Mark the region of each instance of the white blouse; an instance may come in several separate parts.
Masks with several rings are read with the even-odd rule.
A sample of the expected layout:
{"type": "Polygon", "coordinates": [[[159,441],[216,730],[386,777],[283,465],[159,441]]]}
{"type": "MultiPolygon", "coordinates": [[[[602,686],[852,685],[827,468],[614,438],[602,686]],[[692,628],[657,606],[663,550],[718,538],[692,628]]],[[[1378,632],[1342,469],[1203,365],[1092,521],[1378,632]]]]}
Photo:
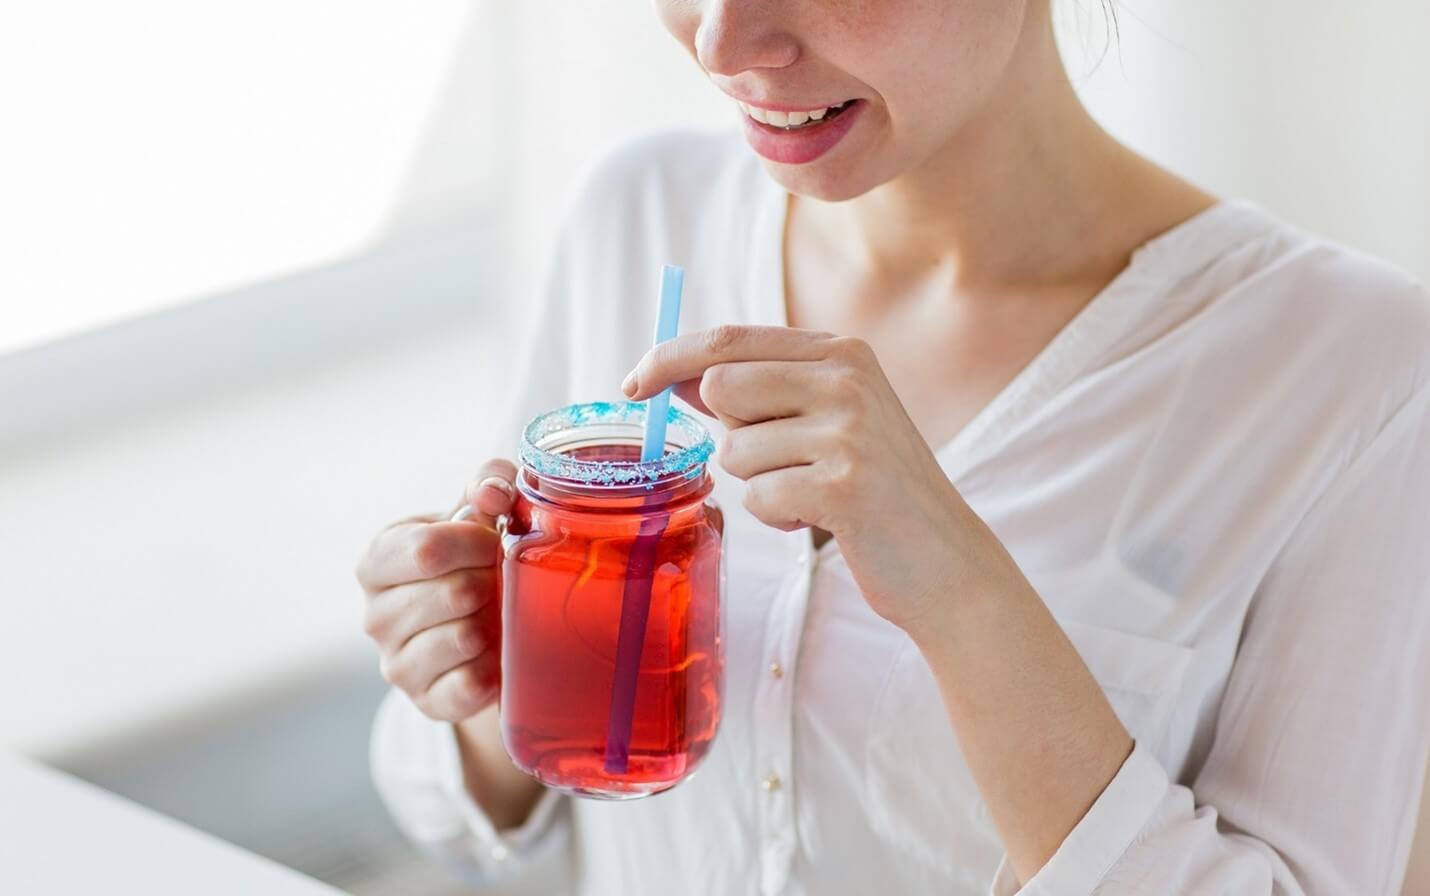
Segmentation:
{"type": "MultiPolygon", "coordinates": [[[[1430,738],[1430,309],[1424,289],[1393,269],[1289,228],[1248,202],[1224,202],[1142,246],[1116,278],[936,456],[969,505],[992,527],[1060,622],[1137,742],[1132,755],[1048,864],[1019,889],[947,718],[930,671],[906,635],[867,609],[834,540],[815,551],[808,531],[785,533],[760,525],[741,505],[742,484],[712,466],[727,525],[727,694],[721,733],[701,770],[670,793],[616,804],[546,794],[523,828],[498,834],[463,790],[452,726],[428,720],[395,690],[379,710],[372,741],[373,778],[401,828],[477,888],[504,881],[503,892],[561,893],[553,875],[578,894],[1169,894],[1390,894],[1404,873],[1430,738]]],[[[514,455],[519,421],[561,403],[610,398],[649,342],[661,263],[687,267],[683,332],[728,322],[786,325],[781,246],[787,197],[735,135],[672,133],[639,141],[599,166],[577,204],[559,245],[536,350],[505,435],[514,455]]]]}

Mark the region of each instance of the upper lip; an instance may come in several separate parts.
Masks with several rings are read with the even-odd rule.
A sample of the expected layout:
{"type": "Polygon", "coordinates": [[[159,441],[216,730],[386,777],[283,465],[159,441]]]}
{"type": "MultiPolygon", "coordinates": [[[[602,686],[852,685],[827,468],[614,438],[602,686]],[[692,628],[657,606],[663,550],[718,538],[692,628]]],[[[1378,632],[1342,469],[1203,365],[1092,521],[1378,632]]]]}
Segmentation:
{"type": "Polygon", "coordinates": [[[853,101],[849,98],[837,100],[822,104],[805,104],[783,103],[766,100],[758,101],[744,97],[729,91],[724,91],[731,97],[740,103],[767,111],[786,112],[806,112],[813,111],[853,101]]]}

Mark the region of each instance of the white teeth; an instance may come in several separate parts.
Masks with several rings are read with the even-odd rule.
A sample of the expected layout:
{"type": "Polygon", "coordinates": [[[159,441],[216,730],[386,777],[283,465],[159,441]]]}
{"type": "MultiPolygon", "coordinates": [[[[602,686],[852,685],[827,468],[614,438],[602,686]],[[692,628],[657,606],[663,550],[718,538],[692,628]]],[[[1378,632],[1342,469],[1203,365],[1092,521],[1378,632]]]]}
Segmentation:
{"type": "Polygon", "coordinates": [[[743,103],[738,103],[743,112],[755,121],[783,128],[792,128],[801,126],[813,121],[820,121],[829,114],[844,107],[848,101],[831,106],[802,112],[785,112],[763,109],[743,103]]]}
{"type": "Polygon", "coordinates": [[[762,109],[741,103],[742,108],[748,116],[757,121],[763,123],[767,123],[766,112],[762,109]]]}

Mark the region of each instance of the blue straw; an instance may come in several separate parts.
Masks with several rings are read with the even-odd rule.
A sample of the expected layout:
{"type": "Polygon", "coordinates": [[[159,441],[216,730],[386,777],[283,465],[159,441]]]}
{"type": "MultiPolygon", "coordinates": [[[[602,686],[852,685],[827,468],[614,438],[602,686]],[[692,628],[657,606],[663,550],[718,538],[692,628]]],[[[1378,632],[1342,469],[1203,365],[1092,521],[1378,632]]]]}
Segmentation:
{"type": "MultiPolygon", "coordinates": [[[[678,266],[666,264],[662,271],[658,316],[654,338],[656,344],[673,339],[677,335],[683,285],[684,269],[678,266]]],[[[668,386],[659,393],[648,400],[641,461],[645,462],[663,458],[665,451],[665,439],[672,387],[668,386]]]]}
{"type": "MultiPolygon", "coordinates": [[[[611,691],[611,702],[603,767],[609,774],[622,775],[629,772],[629,759],[642,654],[646,633],[659,544],[668,522],[668,515],[658,512],[642,518],[627,559],[611,691]]],[[[665,265],[662,274],[655,343],[673,339],[677,333],[684,272],[679,266],[665,265]]],[[[667,387],[648,401],[644,430],[642,462],[664,458],[671,388],[667,387]]]]}

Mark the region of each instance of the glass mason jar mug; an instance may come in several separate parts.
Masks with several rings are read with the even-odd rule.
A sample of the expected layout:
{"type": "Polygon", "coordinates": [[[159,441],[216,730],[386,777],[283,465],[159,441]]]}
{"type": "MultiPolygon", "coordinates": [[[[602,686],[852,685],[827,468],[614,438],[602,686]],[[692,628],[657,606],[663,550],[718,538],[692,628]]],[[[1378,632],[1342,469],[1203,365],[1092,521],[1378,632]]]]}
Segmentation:
{"type": "Polygon", "coordinates": [[[689,775],[709,751],[720,721],[723,690],[723,516],[711,496],[713,484],[706,467],[714,445],[704,426],[678,408],[670,411],[665,457],[640,462],[645,404],[620,402],[575,405],[539,415],[524,429],[513,509],[500,523],[503,548],[500,725],[505,748],[517,766],[549,787],[580,795],[611,799],[636,798],[669,789],[689,775]]]}

